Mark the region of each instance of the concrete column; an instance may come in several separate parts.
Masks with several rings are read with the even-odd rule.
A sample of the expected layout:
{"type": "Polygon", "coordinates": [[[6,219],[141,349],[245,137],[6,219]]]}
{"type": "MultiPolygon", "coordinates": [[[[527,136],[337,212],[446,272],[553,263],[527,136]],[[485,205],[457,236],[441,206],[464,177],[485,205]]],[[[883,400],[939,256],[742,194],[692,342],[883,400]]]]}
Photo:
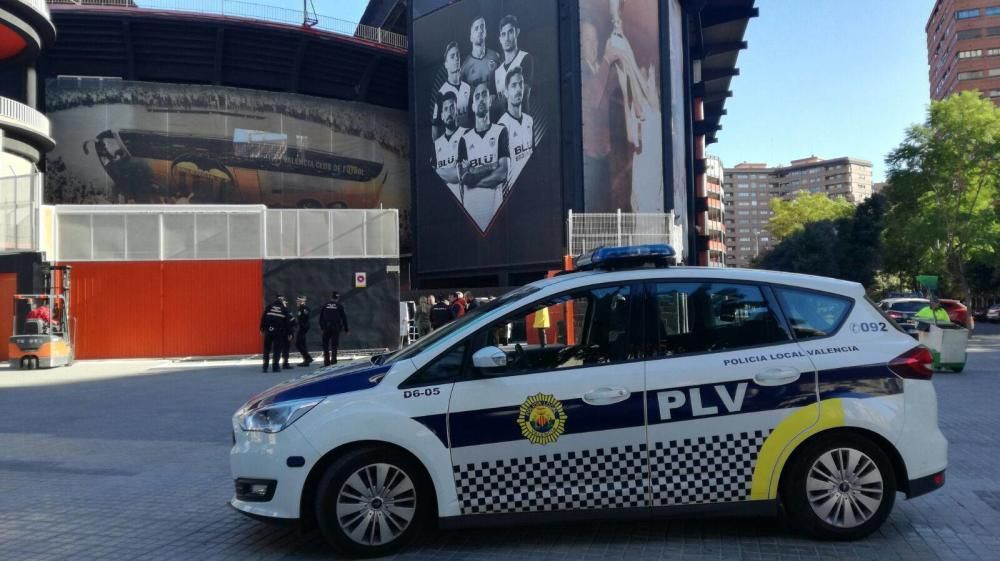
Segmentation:
{"type": "Polygon", "coordinates": [[[25,103],[31,107],[36,109],[38,108],[37,97],[37,75],[35,66],[31,65],[26,68],[25,75],[25,80],[24,84],[25,88],[25,103]]]}

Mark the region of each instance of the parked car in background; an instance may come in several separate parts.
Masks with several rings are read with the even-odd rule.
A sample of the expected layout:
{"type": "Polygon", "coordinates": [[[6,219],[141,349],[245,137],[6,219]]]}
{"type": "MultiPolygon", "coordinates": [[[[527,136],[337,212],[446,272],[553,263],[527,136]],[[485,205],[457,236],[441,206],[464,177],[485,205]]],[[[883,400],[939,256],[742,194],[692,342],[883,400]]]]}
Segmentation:
{"type": "Polygon", "coordinates": [[[989,307],[986,313],[986,320],[991,323],[997,323],[1000,319],[1000,304],[996,304],[989,307]]]}
{"type": "Polygon", "coordinates": [[[967,307],[958,300],[950,299],[940,299],[940,304],[947,312],[951,321],[965,328],[970,330],[974,329],[974,320],[967,307]]]}
{"type": "Polygon", "coordinates": [[[918,312],[929,304],[929,300],[922,298],[889,298],[883,300],[879,303],[879,307],[906,332],[912,336],[916,337],[917,333],[917,323],[914,317],[918,312]]]}

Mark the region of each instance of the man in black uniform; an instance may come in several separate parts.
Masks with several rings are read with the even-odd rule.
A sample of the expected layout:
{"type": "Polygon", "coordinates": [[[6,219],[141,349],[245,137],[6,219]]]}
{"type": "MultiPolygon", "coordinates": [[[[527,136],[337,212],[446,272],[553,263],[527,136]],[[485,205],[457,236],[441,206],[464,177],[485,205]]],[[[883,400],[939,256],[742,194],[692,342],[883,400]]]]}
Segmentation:
{"type": "Polygon", "coordinates": [[[304,367],[308,367],[313,361],[307,347],[307,333],[310,328],[310,310],[306,304],[307,300],[306,296],[300,296],[297,298],[298,312],[298,330],[296,334],[296,348],[302,357],[302,361],[299,366],[304,367]]]}
{"type": "Polygon", "coordinates": [[[287,317],[286,318],[286,327],[285,336],[281,342],[281,351],[284,369],[289,369],[293,368],[289,362],[289,356],[292,338],[296,332],[297,319],[296,315],[291,313],[288,309],[288,301],[282,296],[282,301],[286,308],[287,317]]]}
{"type": "Polygon", "coordinates": [[[336,364],[340,333],[342,329],[345,333],[349,333],[349,329],[345,311],[339,300],[339,295],[338,291],[333,291],[331,298],[324,306],[321,311],[319,323],[322,330],[322,337],[324,356],[324,365],[336,364]],[[332,361],[331,358],[331,348],[332,350],[332,361]]]}
{"type": "Polygon", "coordinates": [[[269,360],[273,355],[273,371],[278,373],[281,369],[280,364],[280,357],[282,349],[282,341],[287,339],[287,321],[288,311],[280,294],[275,296],[274,300],[266,306],[260,321],[260,330],[264,337],[263,372],[268,372],[269,360]]]}

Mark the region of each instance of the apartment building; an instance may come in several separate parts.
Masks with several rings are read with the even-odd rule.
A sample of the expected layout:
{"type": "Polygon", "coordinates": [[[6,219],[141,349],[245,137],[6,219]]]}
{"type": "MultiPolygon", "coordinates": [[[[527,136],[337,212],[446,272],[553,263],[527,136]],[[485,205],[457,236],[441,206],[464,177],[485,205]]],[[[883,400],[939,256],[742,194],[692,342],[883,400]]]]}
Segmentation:
{"type": "Polygon", "coordinates": [[[1000,104],[1000,0],[936,0],[926,27],[930,93],[933,100],[940,100],[955,92],[971,90],[976,90],[1000,104]]]}
{"type": "Polygon", "coordinates": [[[869,161],[847,157],[828,159],[811,156],[793,161],[789,165],[771,167],[763,163],[742,163],[724,170],[723,195],[725,213],[726,266],[747,267],[758,256],[774,247],[777,242],[768,230],[771,214],[770,201],[775,198],[791,198],[800,192],[823,193],[831,197],[842,196],[856,205],[872,196],[872,165],[869,161]]]}

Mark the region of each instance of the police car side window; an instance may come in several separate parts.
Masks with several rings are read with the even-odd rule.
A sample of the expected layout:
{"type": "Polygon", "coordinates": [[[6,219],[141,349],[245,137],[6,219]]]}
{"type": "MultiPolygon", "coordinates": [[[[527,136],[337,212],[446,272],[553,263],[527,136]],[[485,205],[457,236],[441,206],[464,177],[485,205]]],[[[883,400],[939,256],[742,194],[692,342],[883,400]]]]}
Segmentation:
{"type": "Polygon", "coordinates": [[[758,286],[712,282],[674,282],[652,284],[652,313],[648,314],[645,330],[648,356],[665,357],[695,353],[714,352],[778,343],[790,340],[789,336],[781,327],[774,312],[758,286]]]}
{"type": "Polygon", "coordinates": [[[775,288],[784,312],[797,339],[804,339],[828,336],[836,332],[844,321],[851,307],[850,299],[830,294],[799,290],[787,288],[775,288]]]}
{"type": "Polygon", "coordinates": [[[461,373],[465,358],[465,352],[468,342],[462,342],[437,357],[427,365],[400,385],[401,388],[451,383],[457,381],[461,373]]]}
{"type": "Polygon", "coordinates": [[[478,333],[474,339],[473,351],[488,346],[498,347],[507,354],[507,366],[501,369],[492,369],[488,372],[476,372],[480,376],[496,377],[577,367],[613,364],[640,358],[639,349],[632,344],[630,324],[632,320],[632,294],[629,286],[606,286],[579,290],[544,301],[510,315],[478,333]]]}

